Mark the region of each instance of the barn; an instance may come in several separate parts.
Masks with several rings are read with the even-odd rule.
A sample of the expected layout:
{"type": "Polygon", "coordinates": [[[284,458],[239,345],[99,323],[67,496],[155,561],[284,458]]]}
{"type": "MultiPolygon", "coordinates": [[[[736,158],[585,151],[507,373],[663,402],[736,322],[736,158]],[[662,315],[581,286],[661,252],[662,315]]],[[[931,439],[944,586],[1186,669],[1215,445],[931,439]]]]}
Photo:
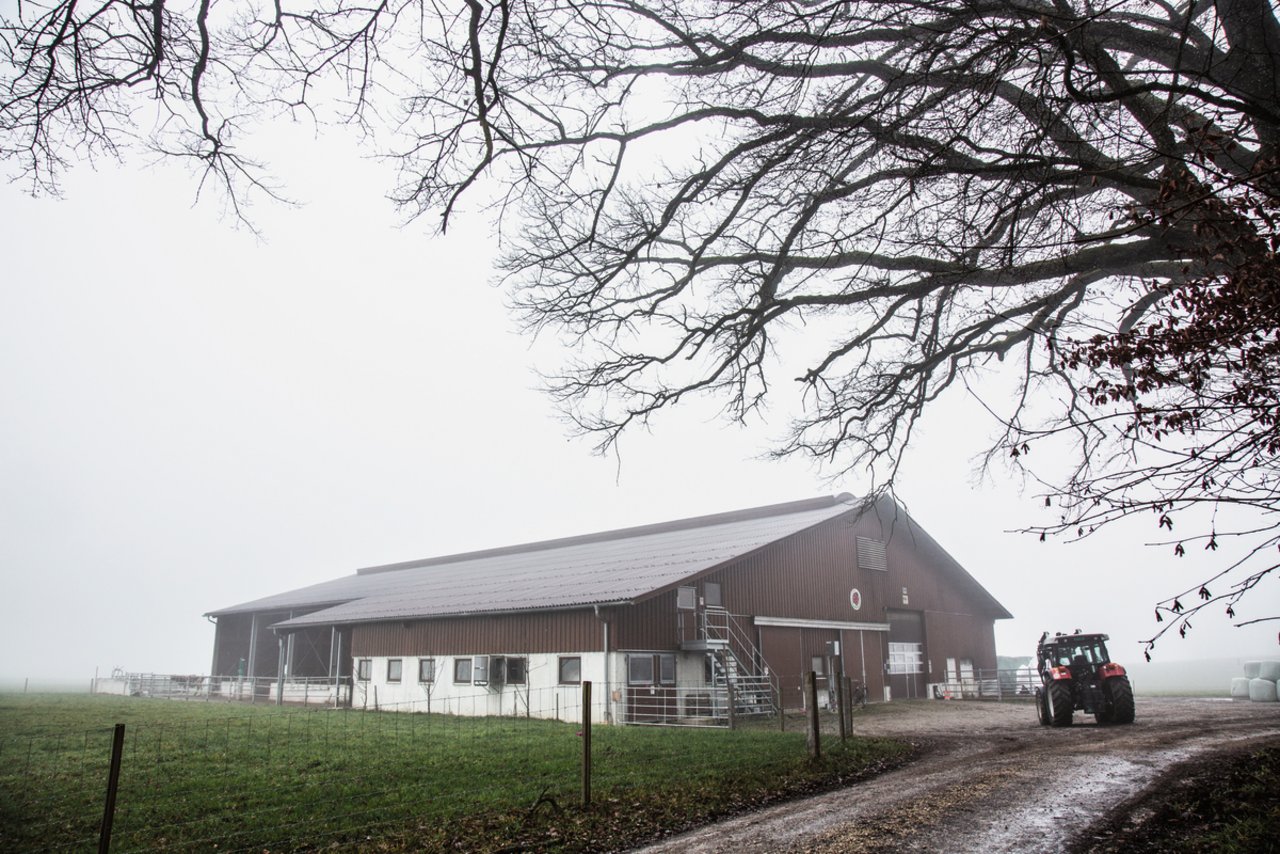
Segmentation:
{"type": "Polygon", "coordinates": [[[600,700],[591,714],[602,722],[672,721],[743,711],[802,707],[803,674],[813,669],[823,691],[846,675],[874,701],[928,696],[938,683],[964,683],[996,668],[994,622],[1012,615],[894,501],[843,494],[662,523],[361,569],[356,574],[209,612],[216,624],[213,676],[269,684],[316,683],[347,687],[346,702],[466,714],[558,715],[578,701],[582,681],[591,680],[600,700]]]}

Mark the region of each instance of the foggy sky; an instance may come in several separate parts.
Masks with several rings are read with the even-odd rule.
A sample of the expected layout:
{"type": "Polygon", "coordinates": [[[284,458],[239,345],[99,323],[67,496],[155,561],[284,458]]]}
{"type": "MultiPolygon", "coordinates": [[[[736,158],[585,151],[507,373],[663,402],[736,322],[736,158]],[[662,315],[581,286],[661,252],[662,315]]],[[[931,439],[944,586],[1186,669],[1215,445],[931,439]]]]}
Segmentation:
{"type": "MultiPolygon", "coordinates": [[[[481,215],[465,216],[445,239],[430,237],[430,221],[403,226],[382,194],[392,183],[387,168],[355,157],[346,143],[319,145],[303,135],[285,138],[278,169],[303,207],[260,206],[253,211],[264,241],[222,216],[212,193],[193,205],[194,179],[172,165],[78,168],[66,177],[64,199],[30,199],[19,184],[0,189],[6,268],[0,288],[0,638],[0,680],[87,683],[95,670],[208,673],[213,632],[203,612],[353,572],[356,568],[865,489],[855,477],[830,482],[807,461],[767,462],[756,458],[786,426],[785,410],[743,431],[717,419],[714,404],[686,408],[623,440],[620,457],[597,457],[573,439],[537,386],[536,368],[554,368],[558,343],[518,335],[488,266],[496,251],[490,222],[481,215]]],[[[996,624],[999,653],[1029,656],[1041,630],[1110,631],[1116,658],[1137,665],[1155,601],[1200,580],[1208,565],[1200,554],[1177,561],[1141,545],[1156,533],[1146,520],[1114,534],[1070,546],[1004,532],[1043,519],[1040,503],[1002,475],[975,485],[972,460],[993,428],[974,403],[957,392],[927,417],[900,479],[899,493],[917,520],[1016,616],[996,624]]],[[[1274,628],[1234,629],[1218,612],[1199,619],[1188,641],[1163,640],[1159,660],[1275,652],[1274,628]]],[[[1240,616],[1261,616],[1265,596],[1240,616]]]]}

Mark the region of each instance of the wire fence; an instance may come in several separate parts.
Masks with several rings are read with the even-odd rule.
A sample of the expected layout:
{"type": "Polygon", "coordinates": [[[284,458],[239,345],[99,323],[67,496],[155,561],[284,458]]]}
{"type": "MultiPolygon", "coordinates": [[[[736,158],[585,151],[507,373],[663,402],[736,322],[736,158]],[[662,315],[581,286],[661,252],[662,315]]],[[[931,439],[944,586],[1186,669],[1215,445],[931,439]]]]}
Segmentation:
{"type": "Polygon", "coordinates": [[[407,850],[489,850],[487,840],[538,833],[556,837],[569,807],[581,807],[592,798],[616,805],[678,786],[713,793],[738,777],[787,777],[805,757],[805,737],[796,720],[784,734],[773,723],[744,720],[739,728],[699,730],[590,725],[603,714],[604,698],[585,699],[580,688],[571,702],[562,691],[527,691],[523,715],[427,714],[424,701],[379,706],[297,707],[221,702],[157,702],[127,697],[80,697],[77,702],[43,704],[34,696],[24,717],[6,697],[0,748],[0,851],[83,851],[97,848],[104,823],[114,726],[76,724],[111,717],[125,723],[110,850],[253,851],[327,847],[359,848],[371,840],[407,850]]]}
{"type": "MultiPolygon", "coordinates": [[[[0,699],[0,851],[83,851],[98,848],[107,814],[111,816],[110,850],[249,851],[378,846],[394,850],[488,850],[535,837],[530,847],[555,843],[570,825],[569,810],[595,800],[625,814],[632,803],[661,812],[677,787],[711,803],[743,780],[794,779],[819,746],[856,729],[852,710],[867,699],[851,686],[824,695],[809,684],[803,714],[750,714],[765,705],[729,693],[719,701],[647,689],[633,698],[615,691],[584,697],[583,685],[505,693],[492,713],[492,696],[454,697],[446,708],[430,697],[386,704],[368,686],[352,685],[345,698],[306,687],[298,705],[265,702],[264,685],[242,680],[235,690],[203,680],[151,677],[131,680],[130,696],[8,695],[0,699]],[[107,810],[114,727],[102,723],[124,723],[114,813],[107,810]],[[608,714],[618,723],[687,723],[690,708],[722,723],[716,727],[599,726],[608,714]]],[[[951,697],[1020,697],[1021,681],[1002,675],[956,682],[951,697]]]]}

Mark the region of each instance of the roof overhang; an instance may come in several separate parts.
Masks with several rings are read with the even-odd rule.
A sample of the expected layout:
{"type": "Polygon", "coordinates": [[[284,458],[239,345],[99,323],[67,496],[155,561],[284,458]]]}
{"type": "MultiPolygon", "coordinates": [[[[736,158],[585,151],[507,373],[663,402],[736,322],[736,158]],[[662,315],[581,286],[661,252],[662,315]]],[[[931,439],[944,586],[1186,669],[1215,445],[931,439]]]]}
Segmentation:
{"type": "Polygon", "coordinates": [[[870,631],[889,632],[889,623],[837,621],[761,616],[755,616],[754,625],[761,626],[845,630],[852,631],[870,631]]]}
{"type": "Polygon", "coordinates": [[[362,619],[338,619],[330,621],[316,619],[302,622],[306,618],[323,616],[323,612],[317,612],[272,624],[267,628],[280,635],[304,630],[332,626],[350,626],[383,623],[418,622],[440,619],[481,617],[591,610],[599,616],[599,609],[635,605],[634,600],[612,600],[610,601],[531,608],[496,610],[468,610],[431,614],[373,617],[362,619]]]}

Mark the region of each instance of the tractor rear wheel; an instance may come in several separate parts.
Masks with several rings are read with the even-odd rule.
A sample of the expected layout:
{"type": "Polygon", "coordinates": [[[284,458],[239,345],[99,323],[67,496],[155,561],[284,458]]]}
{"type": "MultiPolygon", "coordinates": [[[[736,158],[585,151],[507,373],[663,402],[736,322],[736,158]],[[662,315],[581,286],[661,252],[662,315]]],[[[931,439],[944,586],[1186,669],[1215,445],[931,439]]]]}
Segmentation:
{"type": "Polygon", "coordinates": [[[1053,726],[1058,727],[1070,726],[1072,722],[1073,710],[1073,700],[1070,686],[1062,682],[1049,682],[1046,688],[1046,702],[1050,720],[1053,726]]]}
{"type": "Polygon", "coordinates": [[[1127,676],[1115,676],[1105,680],[1104,687],[1110,709],[1110,722],[1121,724],[1130,724],[1134,722],[1135,716],[1135,707],[1132,686],[1127,676]]]}
{"type": "Polygon", "coordinates": [[[1051,722],[1048,706],[1047,693],[1044,688],[1037,688],[1035,692],[1035,702],[1038,721],[1041,726],[1048,726],[1051,722]]]}

